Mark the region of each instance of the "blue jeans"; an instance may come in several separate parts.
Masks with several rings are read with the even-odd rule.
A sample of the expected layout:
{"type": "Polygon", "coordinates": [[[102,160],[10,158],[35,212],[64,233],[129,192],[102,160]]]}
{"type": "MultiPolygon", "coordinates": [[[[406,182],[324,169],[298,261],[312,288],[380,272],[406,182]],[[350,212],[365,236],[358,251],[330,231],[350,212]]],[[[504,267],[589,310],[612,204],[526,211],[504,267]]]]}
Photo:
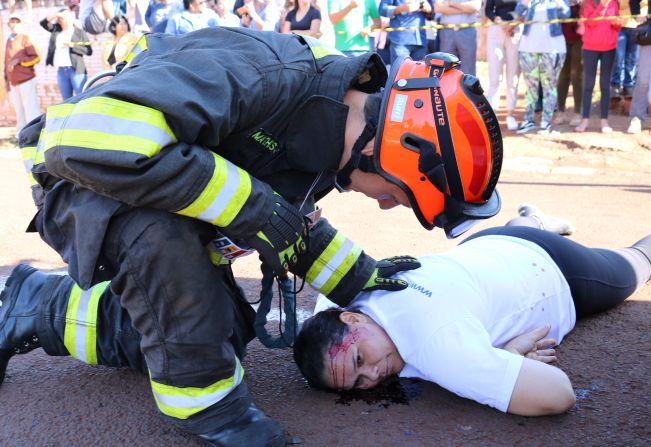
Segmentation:
{"type": "Polygon", "coordinates": [[[86,73],[76,75],[74,67],[59,67],[57,70],[57,80],[59,89],[62,96],[63,100],[67,99],[82,92],[83,87],[86,81],[87,77],[86,73]]]}
{"type": "Polygon", "coordinates": [[[622,28],[619,33],[613,72],[612,71],[611,85],[627,88],[633,88],[635,84],[636,78],[637,67],[639,59],[639,45],[632,40],[634,28],[622,28]]]}
{"type": "Polygon", "coordinates": [[[460,68],[464,73],[474,75],[476,74],[477,36],[477,32],[476,28],[461,28],[457,30],[448,28],[438,30],[438,36],[440,43],[440,51],[456,55],[459,59],[461,64],[460,68]]]}
{"type": "Polygon", "coordinates": [[[421,45],[411,45],[397,44],[391,41],[390,50],[390,54],[391,62],[395,61],[399,57],[405,57],[409,56],[413,60],[417,61],[423,59],[425,55],[425,46],[421,45]]]}

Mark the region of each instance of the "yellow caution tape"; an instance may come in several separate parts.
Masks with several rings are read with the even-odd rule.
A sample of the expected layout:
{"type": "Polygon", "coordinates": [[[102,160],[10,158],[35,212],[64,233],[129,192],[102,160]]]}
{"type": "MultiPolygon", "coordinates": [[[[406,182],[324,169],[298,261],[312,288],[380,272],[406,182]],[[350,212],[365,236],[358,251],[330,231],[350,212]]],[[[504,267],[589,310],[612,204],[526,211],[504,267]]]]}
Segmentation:
{"type": "MultiPolygon", "coordinates": [[[[620,19],[631,19],[642,18],[646,19],[647,15],[641,14],[637,15],[603,16],[591,18],[569,18],[546,20],[541,20],[519,21],[520,20],[507,21],[497,24],[491,22],[483,23],[479,22],[456,24],[438,24],[422,26],[399,27],[371,28],[367,29],[367,32],[377,32],[381,31],[388,32],[395,32],[413,30],[446,29],[479,28],[495,26],[514,27],[521,25],[533,24],[560,23],[574,23],[598,21],[610,21],[620,19]]],[[[119,42],[111,39],[105,41],[84,41],[70,42],[73,46],[90,45],[113,45],[119,42]]],[[[344,34],[347,32],[344,31],[337,34],[344,34]]]]}
{"type": "MultiPolygon", "coordinates": [[[[567,18],[547,20],[540,20],[518,21],[520,20],[506,21],[498,24],[491,22],[483,23],[479,22],[456,24],[438,24],[422,26],[398,27],[374,28],[368,28],[365,32],[377,32],[381,31],[390,32],[413,30],[446,29],[481,28],[494,26],[515,27],[520,25],[535,24],[558,23],[573,23],[599,21],[610,21],[620,19],[642,18],[647,19],[647,15],[641,14],[637,15],[603,16],[591,18],[567,18]]],[[[336,34],[344,34],[347,32],[343,31],[336,34]]]]}

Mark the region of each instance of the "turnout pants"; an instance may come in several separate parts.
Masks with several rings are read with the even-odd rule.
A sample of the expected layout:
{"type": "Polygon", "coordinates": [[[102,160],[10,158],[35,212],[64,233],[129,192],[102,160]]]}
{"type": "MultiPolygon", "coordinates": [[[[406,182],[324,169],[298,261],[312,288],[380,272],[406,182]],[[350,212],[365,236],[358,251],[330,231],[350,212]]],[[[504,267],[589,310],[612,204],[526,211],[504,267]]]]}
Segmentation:
{"type": "Polygon", "coordinates": [[[50,295],[45,298],[49,340],[59,340],[43,347],[49,354],[74,356],[82,361],[110,366],[127,366],[149,373],[154,398],[160,411],[186,430],[198,434],[217,429],[240,415],[251,403],[250,394],[242,382],[243,372],[240,360],[244,355],[246,344],[254,337],[253,326],[255,314],[235,282],[229,266],[214,266],[205,247],[215,236],[214,226],[196,220],[157,210],[137,208],[113,218],[103,243],[102,256],[110,264],[103,267],[116,274],[111,283],[100,283],[83,292],[69,277],[56,278],[56,287],[49,287],[50,295]]]}

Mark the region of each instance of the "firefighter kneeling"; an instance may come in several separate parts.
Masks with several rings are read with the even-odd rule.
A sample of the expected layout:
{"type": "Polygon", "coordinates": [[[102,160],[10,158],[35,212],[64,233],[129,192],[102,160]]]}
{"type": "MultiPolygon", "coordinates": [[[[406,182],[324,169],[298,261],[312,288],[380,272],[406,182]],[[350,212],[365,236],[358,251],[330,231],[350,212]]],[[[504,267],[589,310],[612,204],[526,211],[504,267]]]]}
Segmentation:
{"type": "Polygon", "coordinates": [[[3,378],[10,357],[41,346],[49,355],[71,355],[89,364],[132,367],[148,374],[158,409],[178,426],[201,437],[207,445],[228,446],[285,445],[282,427],[256,407],[243,380],[242,358],[253,335],[254,312],[234,279],[229,263],[215,253],[213,241],[222,234],[253,247],[279,276],[292,271],[342,307],[364,289],[401,290],[407,284],[389,276],[419,266],[412,257],[399,257],[377,262],[323,219],[308,227],[304,217],[331,188],[361,191],[387,209],[398,204],[411,207],[425,228],[442,227],[450,238],[500,211],[495,188],[501,165],[501,138],[497,121],[474,78],[458,71],[455,57],[439,53],[417,62],[408,59],[395,64],[388,81],[385,68],[376,54],[348,58],[310,38],[212,27],[179,37],[156,34],[143,36],[128,59],[130,63],[115,78],[61,104],[47,108],[47,113],[28,125],[18,139],[30,169],[33,196],[38,210],[31,226],[68,264],[69,277],[45,275],[27,266],[17,266],[5,285],[0,310],[0,372],[3,378]],[[432,100],[434,94],[443,99],[436,112],[432,100]]]}

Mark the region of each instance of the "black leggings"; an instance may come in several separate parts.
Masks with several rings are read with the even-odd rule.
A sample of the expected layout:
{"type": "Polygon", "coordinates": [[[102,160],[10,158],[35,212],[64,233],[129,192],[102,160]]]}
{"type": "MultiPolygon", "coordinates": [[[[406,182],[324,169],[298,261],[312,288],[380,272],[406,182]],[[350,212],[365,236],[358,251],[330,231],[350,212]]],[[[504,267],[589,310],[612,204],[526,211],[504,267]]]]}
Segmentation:
{"type": "Polygon", "coordinates": [[[604,311],[619,304],[631,295],[648,280],[651,273],[651,242],[650,236],[635,244],[636,249],[624,249],[618,250],[589,248],[556,234],[534,228],[519,226],[507,226],[486,229],[467,238],[460,243],[487,235],[502,235],[515,237],[530,241],[544,249],[558,266],[569,285],[576,309],[577,319],[596,313],[604,311]]]}
{"type": "Polygon", "coordinates": [[[583,49],[583,97],[582,114],[583,118],[589,118],[591,109],[592,96],[596,80],[597,66],[600,60],[601,63],[599,84],[601,94],[600,103],[600,117],[607,120],[610,101],[610,81],[616,52],[614,49],[609,51],[595,51],[583,49]]]}

